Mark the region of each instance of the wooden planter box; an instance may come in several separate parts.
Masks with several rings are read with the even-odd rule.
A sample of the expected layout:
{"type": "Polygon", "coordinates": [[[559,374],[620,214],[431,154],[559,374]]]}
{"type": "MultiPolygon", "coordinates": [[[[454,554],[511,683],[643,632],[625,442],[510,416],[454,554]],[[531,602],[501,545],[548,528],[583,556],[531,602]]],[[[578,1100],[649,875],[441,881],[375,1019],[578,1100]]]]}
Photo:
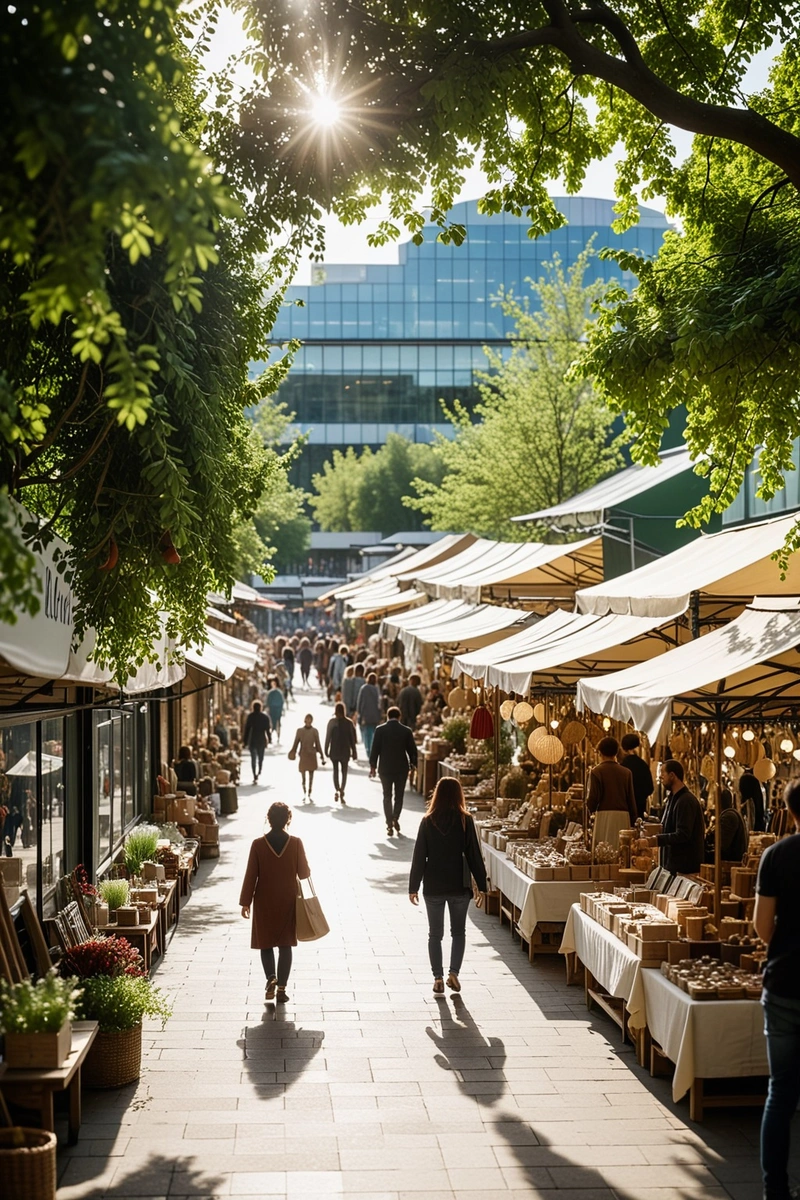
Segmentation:
{"type": "Polygon", "coordinates": [[[56,1069],[61,1068],[71,1050],[72,1032],[71,1022],[66,1022],[57,1033],[21,1033],[13,1032],[5,1034],[5,1062],[9,1069],[26,1069],[33,1068],[56,1069]]]}

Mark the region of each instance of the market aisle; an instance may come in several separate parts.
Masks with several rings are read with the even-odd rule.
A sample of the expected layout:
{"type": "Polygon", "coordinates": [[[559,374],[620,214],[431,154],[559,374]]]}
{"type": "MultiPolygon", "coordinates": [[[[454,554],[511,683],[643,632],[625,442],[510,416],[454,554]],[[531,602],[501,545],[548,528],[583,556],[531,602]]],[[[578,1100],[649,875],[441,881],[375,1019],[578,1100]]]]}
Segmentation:
{"type": "Polygon", "coordinates": [[[205,863],[157,979],[175,998],[175,1014],[163,1032],[147,1029],[145,1065],[140,1084],[118,1093],[88,1095],[80,1144],[62,1154],[60,1200],[136,1196],[352,1197],[361,1200],[480,1200],[547,1195],[585,1200],[758,1200],[757,1119],[753,1113],[712,1114],[704,1126],[690,1128],[686,1108],[674,1109],[665,1082],[650,1080],[618,1042],[616,1027],[586,1015],[581,988],[566,988],[560,958],[532,967],[496,919],[473,910],[461,1000],[435,1001],[426,956],[426,920],[407,901],[407,872],[422,800],[408,794],[400,839],[386,839],[378,784],[369,781],[362,761],[349,783],[346,810],[333,805],[330,769],[317,775],[314,806],[303,806],[296,766],[285,759],[286,744],[305,711],[313,711],[321,735],[332,710],[300,692],[284,723],[283,746],[269,757],[268,787],[241,786],[239,814],[223,821],[220,860],[205,863]],[[250,841],[262,832],[266,807],[275,798],[295,804],[292,832],[303,838],[332,933],[321,942],[298,947],[286,1009],[265,1008],[259,956],[249,950],[249,926],[238,915],[237,897],[250,841]]]}

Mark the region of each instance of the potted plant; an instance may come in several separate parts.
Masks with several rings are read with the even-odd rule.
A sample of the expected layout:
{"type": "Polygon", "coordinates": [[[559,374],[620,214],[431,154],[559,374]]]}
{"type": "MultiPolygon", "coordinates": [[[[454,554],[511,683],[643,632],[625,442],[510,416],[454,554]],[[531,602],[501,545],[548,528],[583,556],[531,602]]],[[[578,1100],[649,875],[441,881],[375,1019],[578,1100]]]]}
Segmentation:
{"type": "Polygon", "coordinates": [[[0,1129],[0,1176],[3,1200],[56,1200],[56,1155],[57,1141],[55,1133],[39,1129],[13,1126],[0,1129]]]}
{"type": "Polygon", "coordinates": [[[115,975],[97,975],[82,981],[83,993],[79,1010],[81,1017],[99,1021],[99,1032],[88,1053],[82,1069],[83,1082],[87,1087],[104,1088],[120,1087],[138,1079],[141,1071],[141,1051],[142,1021],[145,1016],[160,1018],[165,1023],[173,1010],[162,992],[146,977],[119,974],[115,975]]]}
{"type": "Polygon", "coordinates": [[[0,983],[0,1020],[5,1037],[5,1060],[9,1068],[60,1068],[70,1053],[72,1026],[75,1005],[81,994],[73,979],[61,979],[54,968],[36,982],[28,980],[15,984],[0,983]]]}
{"type": "Polygon", "coordinates": [[[112,976],[125,975],[137,977],[146,975],[141,954],[125,937],[115,935],[107,936],[99,934],[68,950],[62,959],[60,965],[62,975],[71,976],[82,980],[100,975],[112,976]]]}
{"type": "Polygon", "coordinates": [[[99,887],[99,892],[102,899],[108,906],[110,916],[114,919],[114,915],[117,909],[128,904],[130,893],[129,882],[125,879],[107,879],[100,882],[99,887]]]}
{"type": "Polygon", "coordinates": [[[452,717],[443,724],[441,732],[443,738],[452,744],[456,753],[462,754],[465,752],[466,740],[469,730],[469,720],[463,717],[452,717]]]}
{"type": "Polygon", "coordinates": [[[159,827],[148,824],[141,824],[134,828],[127,836],[123,850],[125,865],[129,878],[140,875],[143,862],[150,860],[154,860],[160,835],[159,827]]]}

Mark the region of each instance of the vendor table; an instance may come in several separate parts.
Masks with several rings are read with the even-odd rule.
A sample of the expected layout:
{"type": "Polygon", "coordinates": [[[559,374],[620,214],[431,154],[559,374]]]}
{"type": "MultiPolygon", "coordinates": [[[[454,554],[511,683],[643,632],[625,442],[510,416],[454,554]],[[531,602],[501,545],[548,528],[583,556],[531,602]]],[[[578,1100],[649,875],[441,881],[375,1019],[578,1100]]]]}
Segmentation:
{"type": "Polygon", "coordinates": [[[537,925],[554,923],[563,924],[567,921],[571,907],[578,900],[581,893],[596,890],[596,886],[587,881],[542,882],[532,880],[505,857],[505,853],[483,843],[482,848],[488,874],[493,886],[501,892],[501,914],[506,916],[519,933],[521,938],[529,947],[529,957],[533,960],[535,948],[532,938],[537,925]]]}
{"type": "Polygon", "coordinates": [[[180,900],[177,880],[170,880],[165,893],[159,896],[158,908],[159,928],[159,944],[162,954],[166,948],[166,940],[170,928],[177,925],[180,911],[180,900]]]}
{"type": "Polygon", "coordinates": [[[161,931],[159,917],[159,908],[151,911],[148,923],[129,926],[121,925],[116,923],[98,926],[98,932],[105,934],[112,934],[124,937],[134,945],[142,955],[145,971],[149,973],[154,955],[162,954],[164,948],[161,944],[161,931]]]}
{"type": "Polygon", "coordinates": [[[672,1091],[675,1102],[690,1092],[690,1118],[701,1122],[704,1108],[762,1103],[765,1094],[711,1094],[704,1092],[704,1080],[768,1076],[768,1068],[761,1003],[754,1000],[696,1001],[660,973],[646,969],[642,974],[648,1031],[656,1044],[651,1051],[651,1073],[655,1073],[657,1058],[661,1054],[675,1064],[672,1091]]]}
{"type": "Polygon", "coordinates": [[[72,1044],[71,1051],[63,1066],[57,1069],[36,1069],[32,1068],[8,1069],[2,1078],[2,1090],[5,1097],[23,1107],[36,1107],[39,1111],[43,1129],[55,1133],[54,1108],[54,1093],[67,1090],[69,1103],[68,1136],[70,1145],[77,1143],[82,1118],[81,1095],[81,1067],[98,1031],[98,1021],[75,1021],[72,1026],[72,1044]]]}
{"type": "MultiPolygon", "coordinates": [[[[625,1038],[629,1030],[640,1032],[646,1026],[643,976],[653,969],[643,969],[641,960],[617,937],[583,912],[578,904],[573,904],[566,923],[560,951],[567,956],[574,955],[585,968],[585,989],[588,1008],[595,1003],[619,1025],[625,1038]]],[[[641,1039],[639,1035],[634,1039],[641,1057],[642,1050],[641,1039]]]]}

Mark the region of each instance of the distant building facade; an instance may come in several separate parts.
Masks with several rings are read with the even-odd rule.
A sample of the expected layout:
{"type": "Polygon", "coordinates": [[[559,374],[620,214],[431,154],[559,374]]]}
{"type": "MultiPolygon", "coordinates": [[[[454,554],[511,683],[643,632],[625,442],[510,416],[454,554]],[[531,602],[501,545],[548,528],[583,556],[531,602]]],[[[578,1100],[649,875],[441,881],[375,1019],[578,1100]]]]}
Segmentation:
{"type": "MultiPolygon", "coordinates": [[[[305,487],[335,449],[379,447],[393,430],[416,442],[431,442],[435,431],[450,432],[438,401],[458,399],[471,409],[478,400],[476,373],[487,369],[483,346],[506,347],[513,326],[493,301],[501,288],[529,295],[528,279],[537,280],[556,252],[565,266],[571,265],[593,236],[595,249],[611,246],[655,255],[669,225],[662,213],[642,207],[639,225],[620,235],[610,229],[614,217],[612,201],[569,196],[555,200],[570,224],[536,240],[527,238],[528,220],[507,214],[489,217],[478,214],[477,202],[458,203],[452,211],[452,220],[466,225],[467,237],[461,248],[438,243],[435,226],[426,226],[423,245],[400,244],[398,265],[326,265],[313,267],[312,285],[289,287],[286,303],[272,333],[277,343],[298,337],[304,344],[278,396],[296,415],[297,425],[310,441],[293,475],[305,487]]],[[[586,280],[621,278],[616,264],[592,258],[586,280]]],[[[622,275],[623,283],[633,284],[631,276],[622,275]]]]}

